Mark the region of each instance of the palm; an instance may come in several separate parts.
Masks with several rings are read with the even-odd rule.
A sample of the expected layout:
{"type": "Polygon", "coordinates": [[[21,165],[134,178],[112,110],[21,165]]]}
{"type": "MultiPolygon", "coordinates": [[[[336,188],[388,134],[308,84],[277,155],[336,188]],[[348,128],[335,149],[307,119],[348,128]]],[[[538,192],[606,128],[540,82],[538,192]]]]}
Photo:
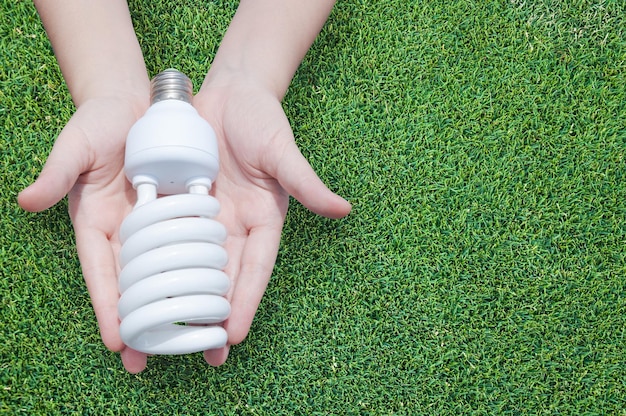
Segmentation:
{"type": "Polygon", "coordinates": [[[285,143],[280,142],[281,132],[290,131],[289,124],[278,102],[270,96],[255,94],[249,91],[242,91],[233,95],[232,91],[222,102],[216,101],[204,105],[200,95],[196,101],[201,114],[207,118],[214,127],[219,138],[220,156],[220,174],[215,186],[216,195],[224,207],[220,218],[228,225],[233,236],[246,235],[252,228],[264,225],[277,225],[280,230],[287,208],[289,195],[279,184],[273,171],[273,161],[284,149],[285,143]],[[251,205],[257,209],[251,210],[251,205]]]}

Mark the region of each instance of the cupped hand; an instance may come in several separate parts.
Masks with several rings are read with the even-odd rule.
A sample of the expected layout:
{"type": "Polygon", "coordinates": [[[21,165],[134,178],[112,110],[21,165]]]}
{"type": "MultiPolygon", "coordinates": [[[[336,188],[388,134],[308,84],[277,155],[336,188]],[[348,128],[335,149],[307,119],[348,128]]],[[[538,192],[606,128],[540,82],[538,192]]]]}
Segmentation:
{"type": "Polygon", "coordinates": [[[123,219],[132,208],[136,196],[123,172],[125,139],[129,129],[147,108],[149,97],[145,96],[94,98],[82,103],[59,135],[40,175],[34,183],[20,193],[17,201],[27,211],[40,211],[51,207],[69,193],[69,212],[75,232],[77,249],[85,281],[89,292],[104,344],[112,351],[120,351],[124,365],[128,371],[135,373],[146,367],[146,355],[125,347],[120,338],[117,305],[119,297],[117,281],[119,247],[118,230],[123,219]]]}
{"type": "Polygon", "coordinates": [[[228,333],[228,346],[221,349],[205,351],[205,359],[209,364],[217,366],[225,362],[231,345],[238,344],[246,337],[274,267],[290,194],[316,214],[332,218],[340,218],[348,214],[351,208],[348,202],[328,189],[316,174],[297,147],[291,127],[278,98],[261,85],[243,77],[232,76],[225,82],[213,82],[210,74],[194,100],[194,105],[199,112],[214,128],[218,137],[220,156],[220,171],[213,190],[222,208],[217,219],[226,226],[229,236],[225,246],[229,256],[226,272],[233,282],[228,296],[231,304],[231,315],[224,325],[228,333]]]}

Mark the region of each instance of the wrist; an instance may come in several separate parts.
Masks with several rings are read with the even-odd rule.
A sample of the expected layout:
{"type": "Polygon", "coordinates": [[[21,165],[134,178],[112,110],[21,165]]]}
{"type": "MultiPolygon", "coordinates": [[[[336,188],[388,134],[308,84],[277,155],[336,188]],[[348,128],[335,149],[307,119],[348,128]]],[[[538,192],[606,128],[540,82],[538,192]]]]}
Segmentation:
{"type": "Polygon", "coordinates": [[[135,78],[127,77],[103,77],[102,74],[95,74],[86,79],[83,83],[72,80],[66,80],[69,90],[76,107],[80,107],[84,102],[95,99],[120,99],[136,103],[148,102],[150,93],[150,85],[147,73],[142,77],[135,78]]]}
{"type": "Polygon", "coordinates": [[[114,90],[102,91],[98,88],[95,88],[84,95],[82,95],[80,101],[73,97],[77,109],[84,106],[88,106],[98,102],[109,107],[106,108],[115,108],[120,109],[138,120],[144,114],[150,105],[150,96],[148,88],[144,91],[140,89],[126,90],[124,91],[120,90],[116,91],[114,90]]]}
{"type": "Polygon", "coordinates": [[[200,91],[210,89],[214,90],[238,88],[244,88],[250,90],[262,91],[275,97],[280,102],[285,92],[274,83],[272,79],[268,79],[252,69],[244,68],[225,64],[223,65],[212,65],[203,82],[200,91]]]}
{"type": "Polygon", "coordinates": [[[207,77],[209,83],[216,83],[223,78],[234,77],[251,81],[269,91],[281,101],[285,94],[296,70],[327,18],[335,0],[322,0],[311,2],[295,2],[288,0],[242,0],[223,39],[207,77]]]}
{"type": "Polygon", "coordinates": [[[65,67],[61,67],[64,79],[76,108],[78,108],[86,102],[99,99],[120,99],[143,108],[145,103],[149,104],[150,94],[150,80],[143,64],[135,70],[133,65],[122,64],[89,71],[79,72],[75,66],[69,70],[65,67]]]}

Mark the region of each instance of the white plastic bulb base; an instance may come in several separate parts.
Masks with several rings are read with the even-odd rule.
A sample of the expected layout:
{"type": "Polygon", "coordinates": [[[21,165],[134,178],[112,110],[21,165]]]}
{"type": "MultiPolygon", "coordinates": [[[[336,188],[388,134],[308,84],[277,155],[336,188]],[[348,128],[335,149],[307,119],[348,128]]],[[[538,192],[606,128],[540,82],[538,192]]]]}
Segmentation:
{"type": "Polygon", "coordinates": [[[158,186],[158,193],[166,195],[187,193],[189,181],[199,178],[207,178],[212,181],[216,177],[219,167],[217,143],[213,129],[197,112],[190,103],[176,100],[164,100],[152,105],[145,114],[131,129],[128,135],[126,145],[125,174],[135,187],[143,181],[150,180],[158,186]]]}

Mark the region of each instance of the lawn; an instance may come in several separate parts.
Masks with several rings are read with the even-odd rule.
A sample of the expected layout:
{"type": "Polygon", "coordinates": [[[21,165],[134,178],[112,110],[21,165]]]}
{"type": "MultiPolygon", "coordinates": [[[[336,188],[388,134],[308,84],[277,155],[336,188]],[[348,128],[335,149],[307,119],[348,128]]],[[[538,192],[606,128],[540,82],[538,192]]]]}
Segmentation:
{"type": "MultiPolygon", "coordinates": [[[[0,188],[0,319],[0,414],[152,414],[453,414],[626,414],[626,3],[616,0],[422,0],[341,0],[295,76],[283,104],[302,150],[327,185],[353,203],[353,213],[339,221],[317,217],[292,200],[274,273],[247,340],[233,348],[227,364],[213,369],[198,355],[151,357],[146,371],[135,376],[125,372],[118,356],[103,347],[82,277],[65,200],[43,214],[24,213],[15,202],[17,193],[37,177],[51,146],[74,109],[43,28],[31,2],[0,0],[0,151],[4,175],[0,188]]],[[[238,2],[181,2],[131,0],[130,7],[151,76],[170,66],[184,70],[199,87],[238,2]]]]}

